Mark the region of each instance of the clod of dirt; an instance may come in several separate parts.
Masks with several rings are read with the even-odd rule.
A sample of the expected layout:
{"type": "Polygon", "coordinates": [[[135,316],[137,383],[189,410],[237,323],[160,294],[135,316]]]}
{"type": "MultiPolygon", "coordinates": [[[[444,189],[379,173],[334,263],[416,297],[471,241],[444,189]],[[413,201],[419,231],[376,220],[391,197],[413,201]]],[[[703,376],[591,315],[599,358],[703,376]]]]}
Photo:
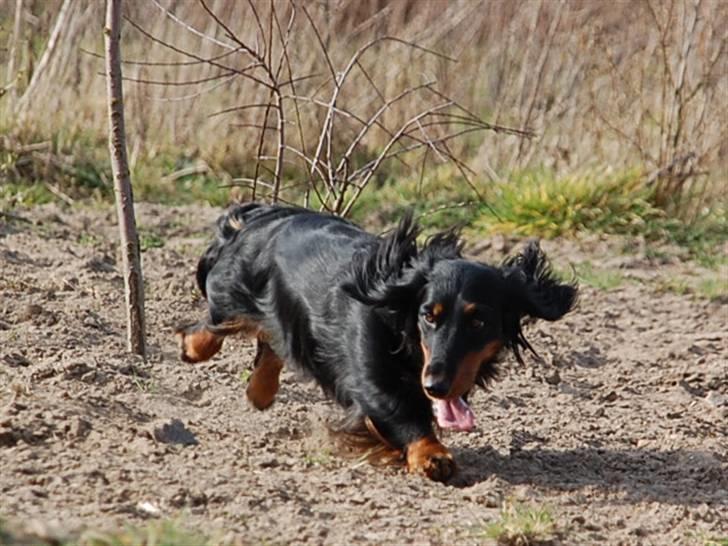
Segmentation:
{"type": "Polygon", "coordinates": [[[94,257],[86,262],[83,267],[93,272],[106,273],[112,273],[116,271],[115,261],[112,257],[105,255],[94,257]]]}
{"type": "Polygon", "coordinates": [[[602,401],[609,403],[615,402],[619,397],[617,393],[614,391],[610,391],[609,393],[602,398],[602,401]]]}
{"type": "Polygon", "coordinates": [[[190,382],[186,388],[181,394],[184,398],[190,401],[195,402],[199,401],[203,396],[205,391],[209,387],[198,382],[190,382]]]}
{"type": "Polygon", "coordinates": [[[38,304],[31,303],[26,305],[22,308],[18,314],[18,322],[25,322],[33,319],[33,318],[42,314],[44,310],[42,306],[38,304]]]}
{"type": "Polygon", "coordinates": [[[187,445],[195,445],[199,443],[193,433],[178,419],[172,419],[160,422],[153,425],[152,432],[152,436],[156,441],[164,443],[187,445]]]}
{"type": "Polygon", "coordinates": [[[182,487],[169,499],[169,503],[173,508],[205,506],[208,502],[208,497],[204,492],[198,491],[191,491],[182,487]]]}
{"type": "Polygon", "coordinates": [[[75,439],[83,439],[88,435],[92,428],[91,423],[84,419],[79,417],[74,417],[70,422],[66,424],[65,429],[67,433],[68,437],[75,439]]]}
{"type": "Polygon", "coordinates": [[[16,445],[18,440],[17,434],[12,430],[2,429],[4,430],[0,430],[0,447],[11,447],[16,445]]]}
{"type": "Polygon", "coordinates": [[[88,365],[82,362],[72,362],[64,366],[64,379],[78,379],[93,370],[88,365]]]}
{"type": "Polygon", "coordinates": [[[545,382],[551,385],[557,385],[561,382],[561,378],[559,373],[558,370],[553,370],[553,373],[545,376],[544,379],[545,382]]]}
{"type": "Polygon", "coordinates": [[[31,363],[26,357],[19,353],[11,353],[4,356],[2,359],[5,363],[11,367],[28,367],[31,363]]]}

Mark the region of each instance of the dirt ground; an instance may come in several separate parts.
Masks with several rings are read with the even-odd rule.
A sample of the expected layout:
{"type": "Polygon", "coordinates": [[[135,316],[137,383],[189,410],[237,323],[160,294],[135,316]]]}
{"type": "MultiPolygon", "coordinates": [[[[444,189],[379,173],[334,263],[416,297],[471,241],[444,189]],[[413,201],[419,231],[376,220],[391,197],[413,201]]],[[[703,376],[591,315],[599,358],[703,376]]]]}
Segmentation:
{"type": "MultiPolygon", "coordinates": [[[[323,422],[337,412],[314,385],[286,372],[274,407],[259,413],[247,404],[243,388],[253,360],[249,342],[233,339],[211,362],[195,365],[180,363],[172,330],[178,324],[197,317],[203,307],[192,278],[196,260],[211,234],[210,226],[220,211],[202,206],[178,208],[140,204],[137,210],[147,251],[143,254],[150,356],[146,362],[125,353],[125,324],[122,281],[116,257],[115,211],[81,208],[70,211],[48,205],[0,219],[0,519],[70,531],[91,527],[110,528],[155,517],[168,518],[211,535],[248,544],[483,544],[486,524],[499,518],[502,502],[548,509],[556,523],[558,544],[704,544],[708,537],[728,537],[728,304],[656,290],[651,277],[687,275],[693,266],[669,259],[649,260],[640,244],[624,255],[610,239],[545,242],[544,247],[559,267],[588,258],[596,266],[620,267],[633,279],[608,292],[583,286],[578,309],[560,322],[529,324],[526,334],[543,359],[520,366],[509,356],[500,380],[472,397],[478,428],[472,433],[444,433],[444,442],[454,450],[460,471],[450,484],[432,483],[396,468],[379,468],[334,454],[323,422]]],[[[478,256],[499,257],[512,241],[478,241],[471,247],[478,256]]]]}

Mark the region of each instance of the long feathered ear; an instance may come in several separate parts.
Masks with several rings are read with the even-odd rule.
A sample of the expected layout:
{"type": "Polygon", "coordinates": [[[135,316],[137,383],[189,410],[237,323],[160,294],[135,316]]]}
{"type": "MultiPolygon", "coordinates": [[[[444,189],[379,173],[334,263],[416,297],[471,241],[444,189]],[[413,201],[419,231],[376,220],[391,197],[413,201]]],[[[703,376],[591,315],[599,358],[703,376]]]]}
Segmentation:
{"type": "Polygon", "coordinates": [[[389,306],[396,297],[395,288],[403,273],[404,269],[411,265],[418,253],[416,239],[420,232],[420,227],[414,220],[411,212],[407,212],[393,231],[373,245],[361,250],[354,255],[349,273],[348,279],[342,284],[342,289],[355,299],[364,303],[375,306],[389,306]]]}
{"type": "Polygon", "coordinates": [[[519,254],[507,260],[503,266],[503,271],[513,296],[520,307],[521,314],[552,321],[558,320],[573,308],[577,300],[578,289],[574,283],[563,283],[556,278],[552,271],[547,258],[540,248],[538,242],[532,242],[519,254]]]}
{"type": "Polygon", "coordinates": [[[576,283],[563,283],[556,278],[545,255],[540,248],[538,242],[532,242],[519,254],[505,261],[502,267],[508,293],[509,309],[504,318],[504,331],[508,345],[513,351],[517,359],[522,362],[519,346],[537,354],[525,338],[521,326],[521,319],[526,316],[553,321],[560,319],[574,307],[577,301],[578,289],[576,283]]]}
{"type": "Polygon", "coordinates": [[[427,239],[421,250],[417,248],[416,239],[421,230],[409,212],[391,234],[381,240],[376,248],[370,248],[354,257],[350,278],[342,287],[350,296],[364,303],[389,310],[398,310],[409,308],[415,301],[427,281],[427,275],[438,260],[461,258],[462,246],[457,229],[436,234],[427,239]]]}
{"type": "Polygon", "coordinates": [[[458,259],[462,257],[463,243],[460,238],[461,234],[459,228],[454,228],[446,231],[437,233],[428,238],[418,256],[418,265],[421,269],[429,271],[433,267],[435,263],[441,260],[458,259]]]}

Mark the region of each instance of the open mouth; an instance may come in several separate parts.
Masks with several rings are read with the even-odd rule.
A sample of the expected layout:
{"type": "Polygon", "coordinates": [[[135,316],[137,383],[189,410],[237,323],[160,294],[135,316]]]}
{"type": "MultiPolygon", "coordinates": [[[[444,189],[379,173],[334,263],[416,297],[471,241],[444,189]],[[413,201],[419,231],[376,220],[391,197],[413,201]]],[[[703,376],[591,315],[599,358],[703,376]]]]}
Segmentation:
{"type": "Polygon", "coordinates": [[[450,429],[460,431],[470,431],[474,429],[475,425],[475,417],[473,412],[468,404],[461,396],[450,400],[436,399],[432,400],[433,408],[436,420],[439,426],[444,429],[450,429]]]}

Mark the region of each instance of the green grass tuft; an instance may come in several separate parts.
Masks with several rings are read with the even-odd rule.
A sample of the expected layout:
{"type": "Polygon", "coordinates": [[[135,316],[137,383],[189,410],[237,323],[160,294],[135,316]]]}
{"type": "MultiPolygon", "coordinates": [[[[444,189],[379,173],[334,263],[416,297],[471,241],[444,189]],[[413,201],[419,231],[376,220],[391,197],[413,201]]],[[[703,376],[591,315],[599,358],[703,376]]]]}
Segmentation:
{"type": "MultiPolygon", "coordinates": [[[[353,210],[352,218],[357,222],[374,224],[377,228],[396,222],[405,211],[412,209],[425,229],[445,229],[457,225],[467,225],[471,223],[478,210],[477,199],[473,191],[461,177],[448,165],[430,170],[423,178],[410,177],[398,178],[395,173],[389,178],[372,184],[361,196],[353,210]]],[[[480,191],[485,192],[486,186],[481,184],[480,191]]]]}
{"type": "Polygon", "coordinates": [[[247,385],[252,375],[253,371],[247,368],[242,371],[241,372],[239,376],[241,382],[245,385],[247,385]]]}
{"type": "Polygon", "coordinates": [[[0,186],[0,206],[7,206],[8,208],[21,207],[29,207],[53,202],[56,198],[48,188],[42,184],[32,184],[9,182],[3,182],[0,186]]]}
{"type": "Polygon", "coordinates": [[[697,285],[695,290],[698,295],[713,301],[721,300],[724,301],[728,301],[728,280],[723,276],[716,276],[702,279],[697,285]]]}
{"type": "Polygon", "coordinates": [[[86,531],[73,546],[202,546],[212,546],[217,543],[200,533],[185,529],[175,522],[171,521],[152,522],[144,527],[130,527],[122,531],[109,533],[94,531],[86,531]]]}
{"type": "Polygon", "coordinates": [[[147,230],[141,229],[139,234],[140,246],[141,251],[144,252],[150,249],[155,248],[160,248],[164,246],[164,240],[160,236],[153,232],[147,230]]]}
{"type": "Polygon", "coordinates": [[[499,519],[488,524],[477,534],[479,538],[488,538],[503,546],[533,546],[551,544],[557,535],[556,525],[550,511],[543,507],[533,507],[517,504],[511,501],[505,501],[502,506],[499,519]]]}
{"type": "Polygon", "coordinates": [[[618,288],[624,283],[625,279],[624,275],[618,270],[608,269],[595,267],[590,261],[585,261],[580,263],[573,265],[573,270],[567,273],[563,271],[556,272],[559,277],[566,281],[570,281],[575,277],[579,284],[584,284],[602,290],[612,290],[618,288]]]}
{"type": "Polygon", "coordinates": [[[474,225],[487,232],[503,232],[525,236],[555,237],[570,234],[576,231],[599,231],[611,233],[644,233],[651,225],[664,219],[665,213],[650,203],[651,192],[644,188],[640,171],[633,170],[622,173],[601,175],[592,173],[559,178],[552,171],[530,171],[516,174],[508,181],[494,185],[488,196],[488,207],[481,207],[481,216],[474,225]]]}

